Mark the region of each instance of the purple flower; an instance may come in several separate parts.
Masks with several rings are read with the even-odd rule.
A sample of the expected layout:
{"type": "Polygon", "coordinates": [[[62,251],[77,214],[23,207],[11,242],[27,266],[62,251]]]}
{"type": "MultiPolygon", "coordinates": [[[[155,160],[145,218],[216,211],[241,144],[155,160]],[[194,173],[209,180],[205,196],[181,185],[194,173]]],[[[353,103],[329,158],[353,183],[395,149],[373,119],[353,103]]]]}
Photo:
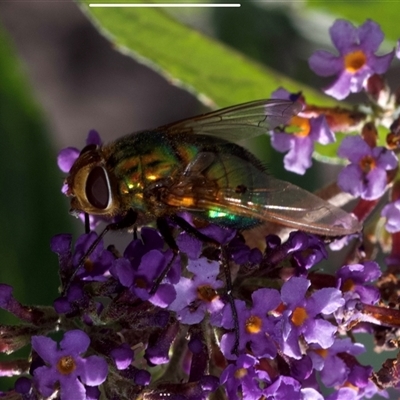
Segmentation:
{"type": "Polygon", "coordinates": [[[143,300],[149,300],[154,304],[164,308],[168,306],[175,298],[176,294],[175,290],[172,284],[176,284],[180,280],[181,268],[179,256],[175,258],[166,277],[159,286],[156,293],[152,297],[149,293],[153,286],[154,281],[163,273],[165,269],[172,260],[173,255],[171,249],[163,252],[164,242],[158,231],[144,226],[141,230],[141,239],[133,240],[126,248],[124,252],[124,257],[114,261],[114,265],[111,269],[111,274],[120,281],[123,286],[130,288],[131,292],[143,300]]]}
{"type": "Polygon", "coordinates": [[[81,354],[87,351],[90,343],[90,339],[83,331],[77,330],[73,330],[65,333],[58,347],[56,342],[49,338],[44,336],[32,336],[32,347],[44,361],[48,365],[39,367],[34,370],[34,379],[41,394],[46,397],[52,395],[56,385],[59,381],[60,389],[60,396],[61,400],[86,400],[86,391],[84,385],[91,386],[97,386],[103,383],[107,377],[108,369],[107,363],[103,358],[96,356],[91,356],[87,358],[81,357],[81,354]]]}
{"type": "Polygon", "coordinates": [[[129,345],[130,344],[124,343],[118,347],[111,350],[110,355],[114,361],[118,370],[124,370],[128,368],[131,364],[134,356],[134,352],[129,345]]]}
{"type": "Polygon", "coordinates": [[[382,56],[377,56],[374,54],[384,39],[384,35],[378,24],[373,21],[368,20],[358,28],[354,27],[351,23],[345,20],[336,20],[330,29],[330,35],[333,42],[339,52],[339,57],[323,50],[318,50],[309,58],[309,67],[317,74],[323,76],[338,75],[337,80],[323,91],[328,94],[340,100],[348,96],[350,92],[358,92],[362,90],[363,85],[367,78],[375,73],[382,74],[386,72],[394,56],[394,51],[382,56]]]}
{"type": "Polygon", "coordinates": [[[205,258],[201,258],[197,260],[189,260],[187,269],[195,275],[192,279],[181,277],[180,281],[175,285],[176,297],[174,301],[170,304],[169,309],[176,312],[178,318],[182,323],[191,324],[195,324],[202,321],[206,312],[213,314],[220,311],[224,305],[219,296],[216,290],[223,287],[224,283],[217,279],[219,272],[220,264],[215,261],[210,261],[205,258]]]}
{"type": "MultiPolygon", "coordinates": [[[[346,382],[349,376],[350,369],[346,364],[342,356],[342,353],[349,355],[356,356],[366,351],[363,345],[359,343],[352,343],[348,337],[344,339],[336,339],[332,346],[327,349],[322,349],[315,346],[310,346],[307,353],[310,357],[313,363],[315,370],[320,371],[321,381],[328,387],[342,386],[346,382]],[[332,371],[336,371],[333,375],[332,371]]],[[[349,360],[349,356],[345,357],[349,360]]]]}
{"type": "Polygon", "coordinates": [[[387,220],[386,219],[385,229],[390,233],[395,233],[400,231],[400,200],[395,201],[388,204],[382,209],[381,213],[382,217],[386,218],[387,220]]]}
{"type": "MultiPolygon", "coordinates": [[[[5,310],[13,314],[22,321],[31,324],[38,325],[42,322],[43,312],[40,307],[22,305],[21,303],[17,301],[13,295],[13,287],[6,284],[0,284],[0,308],[5,310]]],[[[10,335],[7,340],[7,335],[9,335],[5,326],[2,328],[4,336],[2,337],[0,332],[0,351],[11,353],[10,348],[18,344],[12,339],[18,339],[10,335]]],[[[51,319],[56,315],[49,311],[46,316],[51,319]]],[[[27,338],[26,336],[22,342],[26,342],[27,338]]]]}
{"type": "Polygon", "coordinates": [[[137,270],[140,264],[143,255],[147,253],[151,250],[158,250],[162,251],[164,247],[164,241],[162,237],[159,232],[155,229],[147,227],[142,227],[140,231],[140,239],[137,239],[130,242],[126,248],[123,255],[127,260],[129,260],[133,268],[137,270]]]}
{"type": "MultiPolygon", "coordinates": [[[[239,333],[239,351],[244,351],[249,345],[254,355],[258,357],[263,357],[272,358],[276,357],[277,350],[276,345],[277,337],[275,326],[278,318],[268,314],[277,308],[281,302],[280,295],[277,290],[264,288],[256,290],[252,295],[253,308],[248,309],[244,301],[236,300],[235,304],[238,315],[239,333]]],[[[232,352],[233,351],[236,337],[235,331],[224,334],[221,340],[221,349],[226,358],[234,360],[235,356],[232,352]]],[[[230,304],[227,304],[224,309],[221,324],[224,328],[231,330],[235,328],[233,323],[232,310],[230,304]]]]}
{"type": "Polygon", "coordinates": [[[175,240],[180,250],[181,251],[186,254],[189,259],[198,259],[201,253],[203,245],[201,241],[186,232],[182,231],[175,240]]]}
{"type": "Polygon", "coordinates": [[[301,391],[302,396],[301,399],[304,400],[324,400],[324,398],[322,394],[320,393],[315,389],[310,387],[305,387],[307,388],[302,388],[301,391]]]}
{"type": "Polygon", "coordinates": [[[79,156],[79,152],[80,153],[78,149],[74,147],[68,147],[63,149],[59,152],[59,153],[57,157],[57,163],[59,168],[62,172],[67,173],[69,172],[73,164],[79,156]]]}
{"type": "MultiPolygon", "coordinates": [[[[26,377],[21,377],[17,379],[14,386],[16,392],[21,394],[27,396],[31,393],[32,385],[32,380],[26,377]]],[[[25,397],[22,398],[25,400],[25,397]]]]}
{"type": "Polygon", "coordinates": [[[81,286],[77,284],[71,284],[67,292],[64,296],[56,298],[52,305],[58,314],[67,314],[72,313],[75,311],[81,310],[87,307],[88,300],[87,296],[81,286]]]}
{"type": "Polygon", "coordinates": [[[9,285],[5,284],[0,284],[0,308],[1,308],[8,311],[14,314],[14,310],[18,310],[21,306],[19,302],[14,298],[13,293],[13,287],[9,285]]]}
{"type": "Polygon", "coordinates": [[[281,245],[280,239],[270,234],[267,238],[267,249],[265,253],[264,261],[270,265],[276,265],[278,264],[287,258],[292,257],[291,264],[297,268],[296,274],[304,274],[309,269],[325,258],[327,258],[327,252],[323,241],[317,237],[317,236],[300,231],[295,231],[290,233],[288,240],[281,245]]]}
{"type": "MultiPolygon", "coordinates": [[[[283,152],[288,152],[284,158],[284,165],[286,170],[294,172],[303,175],[312,164],[311,160],[314,149],[314,141],[326,145],[335,141],[335,137],[328,125],[324,116],[321,115],[316,118],[304,118],[300,116],[293,116],[287,125],[298,127],[297,132],[289,133],[274,131],[271,134],[271,144],[276,151],[283,152]]],[[[290,99],[291,93],[280,87],[277,91],[273,92],[271,97],[277,99],[290,99]]]]}
{"type": "Polygon", "coordinates": [[[284,245],[287,249],[287,254],[292,254],[293,258],[296,262],[299,272],[304,272],[320,262],[323,259],[327,259],[328,257],[327,251],[323,242],[321,239],[314,235],[299,231],[290,232],[290,235],[287,241],[284,245]]]}
{"type": "Polygon", "coordinates": [[[251,248],[245,244],[244,240],[240,237],[236,237],[232,240],[231,240],[228,246],[229,252],[234,262],[239,265],[245,264],[256,265],[260,263],[262,259],[262,255],[261,251],[257,248],[251,248]]]}
{"type": "Polygon", "coordinates": [[[160,307],[164,308],[173,302],[176,296],[176,291],[172,284],[177,283],[180,276],[180,259],[176,258],[166,277],[158,287],[156,293],[151,295],[150,292],[156,279],[161,275],[172,260],[173,255],[171,249],[164,253],[155,249],[150,251],[141,257],[137,271],[126,258],[118,258],[114,263],[112,269],[112,273],[120,282],[123,286],[128,287],[133,294],[143,300],[147,300],[160,307]]]}
{"type": "MultiPolygon", "coordinates": [[[[103,240],[101,240],[90,255],[85,261],[83,267],[79,270],[77,274],[82,280],[99,281],[105,281],[109,275],[109,270],[111,267],[114,260],[114,257],[112,253],[104,248],[103,240]]],[[[97,238],[97,232],[90,232],[90,233],[81,235],[76,242],[75,249],[72,259],[72,263],[74,267],[77,267],[82,257],[86,255],[90,247],[97,238]]]]}
{"type": "Polygon", "coordinates": [[[381,271],[379,266],[376,262],[368,261],[361,264],[352,264],[343,266],[337,271],[336,275],[338,279],[340,287],[344,295],[345,300],[348,301],[351,299],[360,299],[363,303],[370,304],[376,304],[380,298],[380,293],[377,287],[370,285],[366,285],[366,282],[371,282],[377,280],[381,275],[381,271]]]}
{"type": "Polygon", "coordinates": [[[180,327],[178,322],[176,321],[169,324],[162,329],[157,331],[149,340],[145,352],[144,357],[151,366],[164,364],[168,362],[170,358],[170,348],[175,339],[180,327]]]}
{"type": "Polygon", "coordinates": [[[368,380],[366,386],[362,387],[354,386],[353,385],[341,387],[336,391],[325,398],[327,400],[360,400],[376,398],[375,394],[385,398],[390,398],[388,393],[384,390],[379,390],[377,386],[370,380],[368,380]]]}
{"type": "Polygon", "coordinates": [[[258,361],[256,358],[247,354],[245,355],[240,355],[235,364],[230,364],[222,373],[220,379],[221,385],[224,385],[226,391],[229,399],[234,400],[238,399],[259,400],[263,394],[260,386],[264,386],[265,381],[269,381],[268,374],[264,371],[257,369],[258,361]]]}
{"type": "MultiPolygon", "coordinates": [[[[65,173],[68,173],[76,160],[79,156],[80,150],[74,147],[69,147],[62,149],[59,153],[57,157],[57,163],[60,170],[65,173]]],[[[96,130],[90,130],[86,141],[86,145],[94,144],[100,146],[102,143],[100,136],[96,130]]]]}
{"type": "MultiPolygon", "coordinates": [[[[74,163],[78,158],[80,154],[80,150],[74,147],[67,147],[60,151],[57,157],[57,163],[60,170],[65,173],[68,173],[74,163]]],[[[87,137],[86,141],[86,145],[93,145],[100,146],[102,143],[100,136],[98,132],[94,130],[90,130],[87,137]]],[[[100,216],[89,215],[89,221],[91,230],[94,230],[101,221],[105,221],[104,217],[100,216]]],[[[68,190],[68,185],[64,182],[61,190],[63,194],[66,194],[68,190]]],[[[79,217],[84,223],[84,213],[80,213],[79,217]]]]}
{"type": "Polygon", "coordinates": [[[302,400],[302,395],[300,391],[301,387],[300,383],[292,377],[288,376],[280,375],[275,381],[264,390],[264,396],[268,399],[281,399],[302,400]]]}
{"type": "Polygon", "coordinates": [[[305,296],[310,285],[309,281],[302,277],[292,277],[282,286],[281,295],[283,303],[286,308],[283,313],[283,318],[280,323],[283,341],[282,346],[283,352],[289,356],[299,360],[302,354],[300,349],[299,340],[300,334],[308,344],[317,343],[324,349],[330,347],[334,341],[334,335],[338,328],[321,317],[326,316],[331,314],[344,304],[344,300],[341,293],[338,289],[330,288],[324,288],[315,292],[310,296],[305,296]]]}
{"type": "Polygon", "coordinates": [[[100,391],[98,388],[99,387],[93,387],[87,386],[85,387],[86,393],[86,400],[96,400],[100,399],[101,392],[100,391]]]}
{"type": "MultiPolygon", "coordinates": [[[[57,162],[58,166],[62,172],[68,173],[76,160],[79,156],[80,152],[81,151],[74,147],[69,147],[62,149],[59,153],[57,158],[57,162]]],[[[100,146],[102,143],[100,136],[96,130],[90,130],[86,141],[86,145],[94,144],[100,146]]]]}
{"type": "Polygon", "coordinates": [[[352,136],[344,138],[338,150],[339,157],[346,158],[351,162],[340,173],[338,177],[338,185],[344,191],[356,196],[360,196],[366,200],[374,200],[382,196],[386,188],[387,182],[387,176],[386,171],[391,170],[397,167],[398,161],[394,152],[383,147],[375,147],[371,148],[360,136],[352,136]]]}
{"type": "Polygon", "coordinates": [[[211,224],[210,224],[205,227],[197,230],[210,239],[213,239],[219,243],[223,245],[229,243],[236,235],[236,230],[227,228],[224,228],[217,225],[211,224]]]}

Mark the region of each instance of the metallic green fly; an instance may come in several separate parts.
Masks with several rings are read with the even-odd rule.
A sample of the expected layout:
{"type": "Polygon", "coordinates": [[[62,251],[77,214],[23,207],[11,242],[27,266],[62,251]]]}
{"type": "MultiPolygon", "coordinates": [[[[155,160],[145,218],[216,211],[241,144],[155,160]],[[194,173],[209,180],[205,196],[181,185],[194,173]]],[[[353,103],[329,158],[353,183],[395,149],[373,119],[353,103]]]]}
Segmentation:
{"type": "Polygon", "coordinates": [[[230,107],[149,130],[134,133],[102,146],[90,145],[84,148],[72,167],[66,181],[68,189],[66,194],[71,197],[71,212],[76,213],[82,212],[111,218],[117,216],[126,217],[126,224],[115,225],[113,229],[174,218],[183,211],[189,212],[195,219],[242,231],[256,227],[268,221],[294,229],[329,237],[338,237],[361,231],[361,225],[353,216],[310,193],[290,183],[276,179],[269,174],[261,161],[248,151],[234,142],[256,136],[287,122],[301,110],[301,104],[283,100],[260,100],[230,107]]]}

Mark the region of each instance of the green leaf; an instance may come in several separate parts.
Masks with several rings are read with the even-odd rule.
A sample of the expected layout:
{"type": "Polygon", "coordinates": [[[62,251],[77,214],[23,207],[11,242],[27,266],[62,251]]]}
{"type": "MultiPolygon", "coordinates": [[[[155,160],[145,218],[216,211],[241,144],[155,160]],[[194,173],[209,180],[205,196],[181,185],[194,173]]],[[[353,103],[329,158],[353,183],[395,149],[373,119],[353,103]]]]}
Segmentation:
{"type": "Polygon", "coordinates": [[[0,249],[1,259],[0,282],[13,285],[15,297],[21,302],[49,304],[57,297],[58,277],[58,258],[50,251],[50,238],[57,233],[71,231],[68,221],[68,207],[60,191],[62,183],[62,173],[58,171],[55,152],[50,143],[48,133],[45,128],[40,111],[32,96],[31,89],[3,32],[0,30],[0,102],[1,106],[0,127],[0,185],[2,189],[0,200],[0,249]]]}
{"type": "MultiPolygon", "coordinates": [[[[176,21],[162,9],[138,8],[90,8],[82,2],[81,7],[97,27],[113,44],[117,49],[154,69],[175,84],[184,87],[210,106],[217,104],[221,107],[261,98],[266,98],[279,87],[283,87],[292,92],[303,92],[308,102],[321,105],[334,105],[335,101],[319,92],[296,82],[248,58],[217,41],[176,21]]],[[[319,159],[336,163],[336,146],[318,146],[319,159]]],[[[110,1],[100,0],[97,4],[110,1]]],[[[136,0],[130,3],[140,3],[136,0]]]]}
{"type": "Polygon", "coordinates": [[[361,25],[367,19],[371,19],[380,24],[383,31],[388,39],[392,41],[398,41],[400,34],[398,26],[398,19],[394,16],[397,16],[399,11],[399,3],[396,1],[383,3],[379,1],[373,0],[334,1],[328,0],[309,0],[306,4],[306,8],[314,10],[319,10],[332,16],[336,16],[338,18],[344,18],[361,25]]]}
{"type": "Polygon", "coordinates": [[[210,99],[221,107],[262,98],[268,98],[273,91],[282,86],[293,92],[298,92],[301,88],[311,101],[321,101],[327,105],[327,99],[312,89],[303,86],[260,64],[245,57],[241,54],[217,41],[176,21],[162,9],[138,8],[90,8],[82,3],[82,7],[102,33],[107,36],[116,48],[154,69],[175,84],[180,85],[192,92],[201,100],[210,99]]]}

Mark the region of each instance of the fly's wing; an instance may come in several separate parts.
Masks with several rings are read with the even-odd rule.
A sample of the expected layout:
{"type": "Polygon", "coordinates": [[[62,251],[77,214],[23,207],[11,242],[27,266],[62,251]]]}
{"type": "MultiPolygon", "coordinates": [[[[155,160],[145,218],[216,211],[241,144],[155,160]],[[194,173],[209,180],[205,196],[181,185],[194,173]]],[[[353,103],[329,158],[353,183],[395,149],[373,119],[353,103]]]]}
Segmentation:
{"type": "MultiPolygon", "coordinates": [[[[312,233],[325,236],[344,236],[362,231],[362,225],[354,216],[335,206],[334,206],[311,193],[299,187],[284,181],[268,176],[268,188],[254,188],[249,195],[252,201],[239,205],[245,214],[249,213],[255,216],[260,216],[263,220],[280,224],[287,227],[312,233]]],[[[228,203],[235,202],[235,196],[231,197],[232,190],[229,188],[223,189],[224,195],[224,200],[228,203]]]]}
{"type": "Polygon", "coordinates": [[[233,106],[173,123],[159,128],[159,130],[172,134],[182,133],[191,134],[201,134],[219,137],[231,141],[236,141],[246,139],[260,135],[277,126],[284,124],[293,116],[299,113],[302,109],[301,103],[287,100],[270,99],[268,100],[259,100],[233,106]]]}
{"type": "Polygon", "coordinates": [[[213,217],[218,218],[218,223],[224,225],[224,218],[238,221],[237,226],[228,221],[226,225],[241,229],[240,220],[244,218],[258,223],[267,221],[276,223],[290,228],[320,235],[338,237],[358,232],[363,228],[355,217],[323,200],[307,191],[289,183],[276,179],[261,171],[251,163],[231,154],[216,154],[208,152],[198,154],[175,184],[168,188],[167,194],[163,201],[169,205],[203,214],[204,218],[212,222],[213,217]]]}

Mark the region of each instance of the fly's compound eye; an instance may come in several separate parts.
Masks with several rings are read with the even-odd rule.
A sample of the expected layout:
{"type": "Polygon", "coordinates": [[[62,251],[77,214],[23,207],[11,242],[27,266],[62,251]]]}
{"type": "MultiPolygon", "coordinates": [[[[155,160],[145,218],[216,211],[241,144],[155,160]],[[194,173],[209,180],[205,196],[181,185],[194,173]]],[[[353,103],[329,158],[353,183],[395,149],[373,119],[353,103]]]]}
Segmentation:
{"type": "Polygon", "coordinates": [[[111,195],[111,191],[108,176],[106,172],[102,167],[97,166],[92,169],[87,178],[85,190],[87,199],[92,206],[98,209],[105,210],[109,205],[111,195]]]}

